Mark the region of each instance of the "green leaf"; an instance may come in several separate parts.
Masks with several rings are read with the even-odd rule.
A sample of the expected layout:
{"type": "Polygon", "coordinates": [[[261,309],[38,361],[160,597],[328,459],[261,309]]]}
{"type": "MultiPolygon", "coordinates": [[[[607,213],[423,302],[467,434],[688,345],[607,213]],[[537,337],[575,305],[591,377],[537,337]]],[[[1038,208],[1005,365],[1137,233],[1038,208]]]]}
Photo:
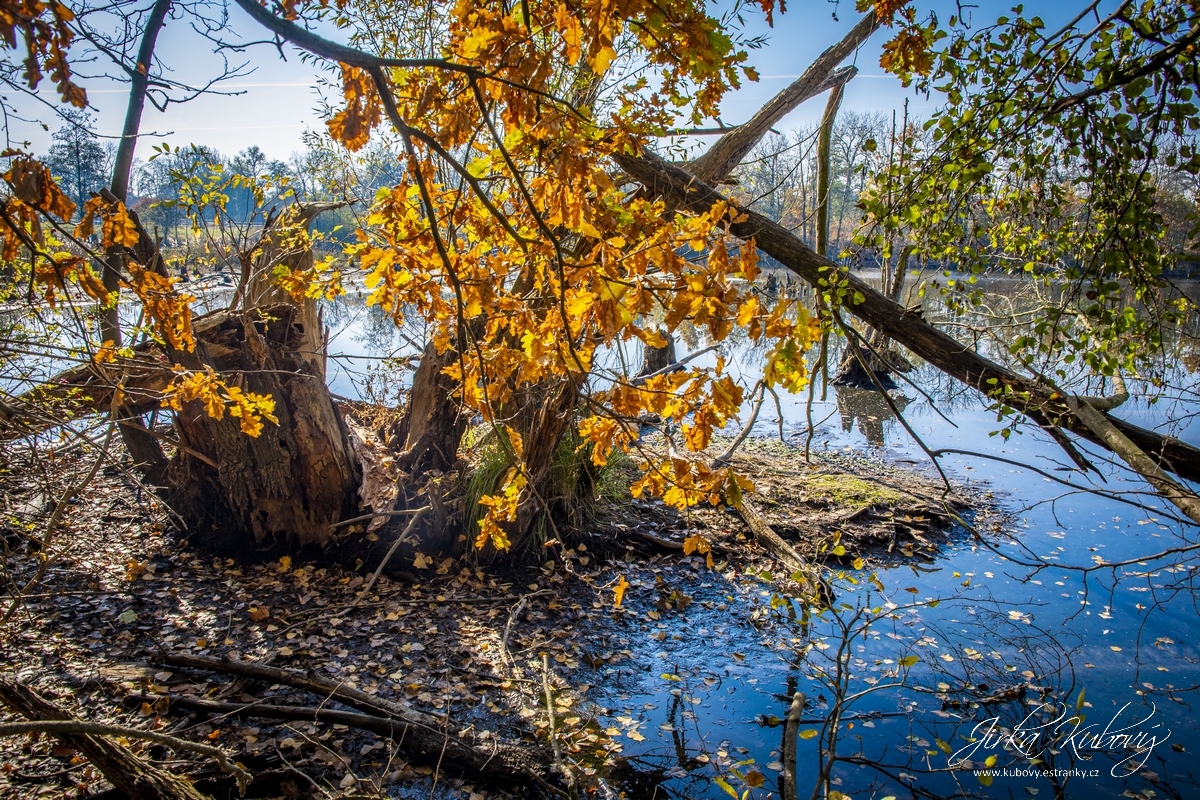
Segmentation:
{"type": "Polygon", "coordinates": [[[900,659],[898,664],[902,667],[911,667],[919,662],[919,657],[915,655],[910,655],[900,659]]]}
{"type": "Polygon", "coordinates": [[[814,729],[805,729],[800,731],[799,731],[798,735],[800,739],[808,740],[814,738],[818,735],[818,731],[814,729]]]}

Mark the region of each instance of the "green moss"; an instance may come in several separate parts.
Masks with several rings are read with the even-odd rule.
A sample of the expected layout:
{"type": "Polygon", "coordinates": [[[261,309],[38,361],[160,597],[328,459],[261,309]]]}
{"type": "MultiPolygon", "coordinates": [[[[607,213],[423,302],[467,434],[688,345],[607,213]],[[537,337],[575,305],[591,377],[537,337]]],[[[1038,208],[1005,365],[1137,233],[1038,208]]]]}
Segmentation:
{"type": "Polygon", "coordinates": [[[802,488],[808,500],[822,502],[845,507],[861,507],[873,505],[898,505],[905,501],[905,495],[878,482],[843,474],[820,473],[806,476],[802,480],[802,488]]]}

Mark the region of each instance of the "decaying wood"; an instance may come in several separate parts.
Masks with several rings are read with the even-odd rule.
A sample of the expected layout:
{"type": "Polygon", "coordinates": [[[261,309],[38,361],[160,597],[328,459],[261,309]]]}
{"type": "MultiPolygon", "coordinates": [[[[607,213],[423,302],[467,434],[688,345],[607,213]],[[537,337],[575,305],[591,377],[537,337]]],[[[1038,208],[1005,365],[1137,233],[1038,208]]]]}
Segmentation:
{"type": "Polygon", "coordinates": [[[635,386],[642,385],[650,379],[668,373],[683,369],[686,364],[704,354],[720,349],[721,344],[713,344],[692,352],[677,360],[655,371],[643,374],[640,373],[631,380],[630,384],[635,386]]]}
{"type": "Polygon", "coordinates": [[[286,685],[336,699],[340,702],[368,713],[384,713],[396,719],[440,731],[437,723],[408,707],[366,693],[343,683],[330,681],[313,675],[251,662],[178,653],[157,655],[153,660],[157,663],[178,667],[217,672],[286,685]]]}
{"type": "Polygon", "coordinates": [[[406,539],[410,535],[424,513],[430,509],[429,505],[413,510],[411,518],[403,530],[396,538],[393,543],[359,593],[357,603],[367,596],[382,572],[386,567],[398,548],[406,539]]]}
{"type": "MultiPolygon", "coordinates": [[[[118,745],[101,736],[62,731],[53,734],[67,746],[79,751],[118,789],[134,800],[206,800],[185,778],[162,770],[132,754],[127,748],[118,745]]],[[[0,675],[0,702],[33,721],[47,721],[70,722],[77,726],[81,723],[64,710],[11,677],[0,675]]]]}
{"type": "MultiPolygon", "coordinates": [[[[225,673],[289,686],[311,692],[323,698],[332,699],[365,713],[346,717],[347,712],[335,712],[322,709],[323,717],[314,717],[313,709],[297,709],[259,704],[251,706],[227,704],[209,709],[221,713],[242,709],[239,714],[245,716],[268,716],[272,714],[292,714],[287,719],[324,719],[332,723],[352,725],[395,738],[412,754],[482,778],[511,781],[534,777],[546,778],[536,767],[548,763],[540,745],[503,743],[497,740],[478,740],[471,736],[459,737],[459,731],[448,731],[442,721],[411,708],[361,691],[342,682],[334,682],[310,674],[242,661],[228,660],[185,654],[164,654],[154,660],[171,666],[225,673]],[[342,714],[343,719],[336,719],[329,714],[342,714]]],[[[190,698],[173,698],[172,702],[184,707],[205,710],[190,698]]]]}
{"type": "Polygon", "coordinates": [[[178,738],[154,731],[75,720],[53,720],[9,723],[0,723],[0,736],[36,733],[47,733],[58,736],[62,734],[141,739],[182,751],[192,752],[214,758],[223,770],[237,779],[240,789],[244,792],[252,777],[248,771],[233,761],[219,748],[178,738]]]}
{"type": "MultiPolygon", "coordinates": [[[[102,412],[111,407],[118,385],[128,400],[127,413],[142,413],[157,407],[162,393],[173,377],[165,358],[155,342],[143,342],[133,348],[136,357],[123,362],[119,373],[106,364],[86,363],[65,370],[15,399],[18,405],[11,416],[22,420],[21,405],[37,405],[53,400],[61,410],[58,419],[33,422],[20,427],[0,425],[0,441],[46,428],[70,414],[84,414],[102,412]]],[[[224,310],[193,319],[193,331],[198,340],[207,340],[231,319],[231,315],[224,310]]],[[[227,360],[236,354],[214,342],[208,346],[216,369],[229,367],[227,360]]]]}
{"type": "Polygon", "coordinates": [[[817,192],[816,251],[821,254],[828,254],[829,216],[829,199],[832,180],[832,136],[837,113],[842,101],[844,91],[841,85],[831,91],[820,124],[817,149],[817,192]]]}
{"type": "Polygon", "coordinates": [[[643,364],[634,379],[646,380],[650,375],[662,374],[678,362],[675,345],[675,340],[670,331],[660,331],[666,340],[666,344],[661,347],[654,347],[647,343],[643,347],[643,364]]]}
{"type": "Polygon", "coordinates": [[[832,588],[820,573],[820,568],[809,562],[801,555],[768,524],[753,502],[743,496],[734,506],[746,523],[756,541],[780,561],[794,570],[793,577],[802,587],[809,600],[820,606],[829,606],[834,598],[832,588]]]}
{"type": "MultiPolygon", "coordinates": [[[[636,530],[629,530],[626,534],[642,540],[660,550],[671,552],[681,552],[685,549],[682,543],[663,538],[647,532],[636,530]]],[[[735,550],[715,543],[710,543],[711,551],[718,554],[728,555],[736,552],[735,550]]]]}
{"type": "MultiPolygon", "coordinates": [[[[822,605],[827,605],[832,602],[833,596],[832,588],[821,575],[819,569],[808,561],[774,530],[751,500],[741,496],[734,501],[734,507],[748,527],[757,543],[801,577],[800,582],[805,588],[810,600],[822,605]]],[[[767,392],[765,384],[760,381],[756,388],[756,400],[749,419],[743,429],[727,449],[710,463],[710,468],[715,469],[727,464],[738,447],[745,441],[760,411],[767,392]]]]}
{"type": "MultiPolygon", "coordinates": [[[[197,541],[220,549],[241,550],[328,544],[331,525],[358,512],[357,492],[360,475],[348,434],[323,379],[298,351],[304,340],[303,326],[293,324],[294,307],[285,304],[231,318],[211,335],[215,343],[236,354],[236,364],[243,390],[272,397],[278,424],[265,423],[259,437],[246,436],[236,418],[213,419],[198,401],[187,404],[176,416],[175,430],[184,448],[172,466],[172,506],[203,539],[197,541]],[[218,468],[188,455],[188,450],[201,453],[218,468]]],[[[190,369],[198,369],[210,362],[208,342],[198,341],[195,353],[172,353],[190,369]]]]}
{"type": "Polygon", "coordinates": [[[1088,396],[1077,396],[1076,401],[1085,402],[1097,411],[1106,412],[1121,406],[1129,399],[1130,395],[1124,378],[1120,374],[1112,376],[1113,391],[1111,395],[1098,397],[1088,396]]]}
{"type": "Polygon", "coordinates": [[[292,324],[299,327],[302,339],[295,346],[296,355],[310,366],[313,372],[324,379],[326,372],[326,352],[323,320],[316,299],[306,297],[299,301],[283,290],[274,278],[274,271],[280,267],[293,271],[309,272],[314,266],[314,254],[307,242],[298,247],[291,240],[303,233],[320,214],[350,205],[350,201],[295,203],[267,224],[256,257],[243,259],[243,273],[236,296],[243,310],[291,304],[297,309],[292,324]]]}
{"type": "MultiPolygon", "coordinates": [[[[732,233],[742,239],[753,239],[757,246],[820,291],[829,291],[829,284],[835,280],[847,290],[846,310],[952,377],[1022,412],[1040,424],[1063,427],[1107,448],[1107,444],[1071,412],[1060,393],[997,364],[923,319],[919,310],[907,308],[881,294],[868,283],[812,250],[788,230],[751,210],[736,208],[737,221],[731,224],[732,233]]],[[[698,180],[685,170],[646,152],[640,155],[614,154],[617,164],[656,195],[696,212],[708,212],[716,201],[730,202],[714,188],[698,180]]],[[[1200,448],[1106,415],[1108,421],[1162,467],[1187,480],[1200,480],[1200,448]]]]}

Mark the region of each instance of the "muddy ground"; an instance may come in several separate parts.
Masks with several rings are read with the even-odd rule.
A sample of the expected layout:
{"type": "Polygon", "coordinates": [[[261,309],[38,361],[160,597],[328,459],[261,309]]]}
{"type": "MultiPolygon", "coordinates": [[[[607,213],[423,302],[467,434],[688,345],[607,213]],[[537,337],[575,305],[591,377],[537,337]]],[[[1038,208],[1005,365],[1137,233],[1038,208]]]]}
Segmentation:
{"type": "MultiPolygon", "coordinates": [[[[635,623],[678,638],[669,615],[693,599],[669,588],[687,580],[733,599],[740,573],[768,574],[775,566],[733,509],[704,507],[682,515],[658,502],[628,499],[598,508],[598,521],[567,544],[554,544],[519,565],[485,571],[453,558],[409,567],[420,583],[380,580],[364,595],[364,572],[285,559],[249,567],[202,555],[175,528],[168,511],[115,467],[105,467],[71,505],[49,550],[53,557],[40,582],[23,591],[47,551],[38,544],[55,497],[87,471],[92,459],[81,449],[52,458],[15,453],[2,478],[4,560],[0,574],[0,614],[13,612],[1,631],[3,670],[81,719],[160,731],[218,746],[260,776],[251,796],[312,797],[539,797],[540,790],[524,786],[478,785],[454,774],[454,766],[416,759],[386,738],[335,723],[244,719],[182,709],[180,697],[232,703],[341,708],[332,700],[281,685],[163,663],[171,653],[237,659],[311,673],[435,716],[449,735],[545,744],[553,723],[563,760],[575,764],[584,788],[607,791],[600,782],[636,785],[637,771],[621,763],[622,740],[631,733],[600,725],[588,695],[632,654],[613,633],[614,625],[635,623]],[[699,532],[712,544],[712,563],[703,554],[683,555],[684,539],[699,532]]],[[[772,526],[806,556],[850,568],[859,556],[866,562],[932,558],[949,537],[969,535],[953,524],[953,515],[977,511],[985,498],[943,497],[943,487],[926,477],[862,457],[821,451],[808,465],[794,447],[751,439],[734,463],[757,484],[756,501],[772,526]]],[[[47,736],[0,739],[0,796],[15,798],[114,796],[102,775],[81,756],[47,736]]],[[[208,759],[129,739],[128,750],[193,779],[216,797],[236,796],[231,781],[208,759]]],[[[786,570],[776,570],[778,591],[790,591],[786,570]]]]}

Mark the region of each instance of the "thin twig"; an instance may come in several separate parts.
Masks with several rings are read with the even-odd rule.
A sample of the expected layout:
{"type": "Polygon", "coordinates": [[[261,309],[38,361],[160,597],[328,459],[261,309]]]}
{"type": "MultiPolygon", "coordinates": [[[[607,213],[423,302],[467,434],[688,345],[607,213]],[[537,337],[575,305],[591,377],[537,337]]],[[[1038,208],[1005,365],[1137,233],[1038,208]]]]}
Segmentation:
{"type": "Polygon", "coordinates": [[[369,513],[335,523],[330,526],[330,530],[350,525],[354,523],[371,520],[382,517],[405,516],[409,514],[418,513],[428,510],[427,506],[420,509],[394,510],[369,513]]]}
{"type": "Polygon", "coordinates": [[[508,647],[508,643],[513,627],[526,605],[529,599],[540,595],[555,594],[552,590],[542,589],[523,595],[513,607],[509,615],[500,643],[500,655],[507,674],[510,670],[512,659],[508,647]]]}
{"type": "Polygon", "coordinates": [[[429,510],[431,506],[425,506],[413,511],[413,516],[404,529],[397,537],[364,587],[352,607],[356,606],[358,601],[365,597],[402,542],[408,537],[425,511],[429,510]]]}

